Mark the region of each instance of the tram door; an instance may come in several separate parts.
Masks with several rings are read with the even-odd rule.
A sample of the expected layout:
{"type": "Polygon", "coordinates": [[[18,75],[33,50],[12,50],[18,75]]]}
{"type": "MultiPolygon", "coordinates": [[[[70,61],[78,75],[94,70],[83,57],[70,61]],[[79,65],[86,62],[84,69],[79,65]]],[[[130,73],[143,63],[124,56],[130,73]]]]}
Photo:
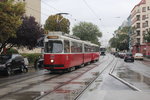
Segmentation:
{"type": "Polygon", "coordinates": [[[68,68],[70,65],[70,54],[69,56],[70,52],[70,41],[68,40],[64,40],[64,50],[65,60],[65,64],[68,68]]]}

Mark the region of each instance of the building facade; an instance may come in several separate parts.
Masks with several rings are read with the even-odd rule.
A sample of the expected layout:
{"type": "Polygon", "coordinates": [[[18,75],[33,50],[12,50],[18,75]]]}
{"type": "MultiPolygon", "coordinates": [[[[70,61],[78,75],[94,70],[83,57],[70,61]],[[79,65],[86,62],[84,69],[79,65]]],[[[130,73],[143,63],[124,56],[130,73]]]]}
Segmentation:
{"type": "Polygon", "coordinates": [[[40,24],[41,24],[41,0],[14,0],[17,2],[25,2],[25,8],[26,12],[25,15],[30,16],[31,16],[35,17],[36,21],[40,24]]]}
{"type": "MultiPolygon", "coordinates": [[[[25,14],[27,16],[31,16],[35,17],[35,19],[40,25],[41,23],[41,0],[15,0],[15,2],[25,2],[25,11],[26,9],[25,14]]],[[[27,48],[21,48],[23,49],[18,49],[19,53],[41,53],[41,48],[36,48],[32,50],[28,50],[27,48]]]]}
{"type": "Polygon", "coordinates": [[[147,56],[148,55],[150,55],[150,46],[144,38],[144,35],[147,34],[148,31],[150,31],[150,0],[141,0],[139,4],[135,5],[136,6],[132,9],[130,19],[131,17],[131,25],[133,29],[133,31],[131,35],[131,43],[133,55],[134,54],[138,52],[142,53],[147,56]]]}

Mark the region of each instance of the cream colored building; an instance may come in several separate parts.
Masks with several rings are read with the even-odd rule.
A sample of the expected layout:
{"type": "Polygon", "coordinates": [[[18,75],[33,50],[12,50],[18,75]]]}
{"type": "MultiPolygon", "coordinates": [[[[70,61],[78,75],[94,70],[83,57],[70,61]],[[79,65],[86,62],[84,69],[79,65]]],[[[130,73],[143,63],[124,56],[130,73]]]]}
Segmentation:
{"type": "Polygon", "coordinates": [[[26,11],[26,15],[29,16],[34,16],[37,22],[41,24],[41,0],[14,0],[17,2],[25,2],[26,6],[25,5],[26,11]]]}
{"type": "Polygon", "coordinates": [[[150,0],[141,0],[140,3],[135,6],[131,12],[131,26],[133,27],[134,31],[131,35],[131,42],[132,46],[137,45],[144,45],[142,44],[146,42],[144,39],[144,35],[147,34],[148,31],[150,31],[150,0]]]}
{"type": "MultiPolygon", "coordinates": [[[[26,12],[25,15],[30,16],[31,16],[35,17],[36,21],[40,24],[41,24],[41,0],[15,0],[15,2],[25,2],[25,8],[26,12]]],[[[41,48],[36,48],[32,50],[29,50],[25,48],[21,48],[23,49],[18,49],[19,53],[41,53],[41,48]]]]}

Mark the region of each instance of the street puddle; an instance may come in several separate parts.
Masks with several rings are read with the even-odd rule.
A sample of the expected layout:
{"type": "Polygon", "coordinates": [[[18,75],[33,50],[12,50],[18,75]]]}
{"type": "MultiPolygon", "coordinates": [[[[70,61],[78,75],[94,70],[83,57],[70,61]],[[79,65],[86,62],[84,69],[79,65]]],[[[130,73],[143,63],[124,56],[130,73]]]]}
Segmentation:
{"type": "Polygon", "coordinates": [[[126,69],[117,71],[117,73],[116,73],[118,77],[119,77],[131,83],[135,84],[136,82],[136,84],[140,83],[140,84],[144,83],[149,86],[150,86],[150,78],[146,76],[142,75],[141,74],[131,70],[127,68],[126,69]]]}

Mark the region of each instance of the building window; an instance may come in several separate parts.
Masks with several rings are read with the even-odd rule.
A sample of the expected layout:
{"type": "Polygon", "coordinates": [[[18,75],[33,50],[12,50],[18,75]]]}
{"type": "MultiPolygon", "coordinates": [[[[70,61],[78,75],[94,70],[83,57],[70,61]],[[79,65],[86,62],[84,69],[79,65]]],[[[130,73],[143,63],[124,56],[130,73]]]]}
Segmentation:
{"type": "Polygon", "coordinates": [[[140,36],[140,31],[137,31],[137,36],[140,36]]]}
{"type": "Polygon", "coordinates": [[[140,23],[137,23],[137,28],[140,28],[140,23]]]}
{"type": "Polygon", "coordinates": [[[143,30],[143,37],[146,33],[145,30],[144,32],[143,30]]]}
{"type": "Polygon", "coordinates": [[[140,9],[139,10],[138,8],[137,13],[140,13],[140,9]]]}
{"type": "Polygon", "coordinates": [[[142,12],[146,12],[146,7],[143,7],[142,10],[142,12]]]}
{"type": "Polygon", "coordinates": [[[140,15],[137,15],[136,17],[138,22],[140,19],[140,15]]]}
{"type": "Polygon", "coordinates": [[[143,15],[142,18],[142,20],[145,20],[146,19],[146,15],[143,15]]]}
{"type": "Polygon", "coordinates": [[[147,34],[148,33],[148,29],[146,29],[147,34]]]}
{"type": "Polygon", "coordinates": [[[140,43],[140,38],[137,38],[137,43],[140,43]]]}
{"type": "Polygon", "coordinates": [[[148,5],[147,10],[150,10],[150,7],[148,5]]]}
{"type": "Polygon", "coordinates": [[[146,27],[148,27],[148,21],[146,21],[146,27]]]}

